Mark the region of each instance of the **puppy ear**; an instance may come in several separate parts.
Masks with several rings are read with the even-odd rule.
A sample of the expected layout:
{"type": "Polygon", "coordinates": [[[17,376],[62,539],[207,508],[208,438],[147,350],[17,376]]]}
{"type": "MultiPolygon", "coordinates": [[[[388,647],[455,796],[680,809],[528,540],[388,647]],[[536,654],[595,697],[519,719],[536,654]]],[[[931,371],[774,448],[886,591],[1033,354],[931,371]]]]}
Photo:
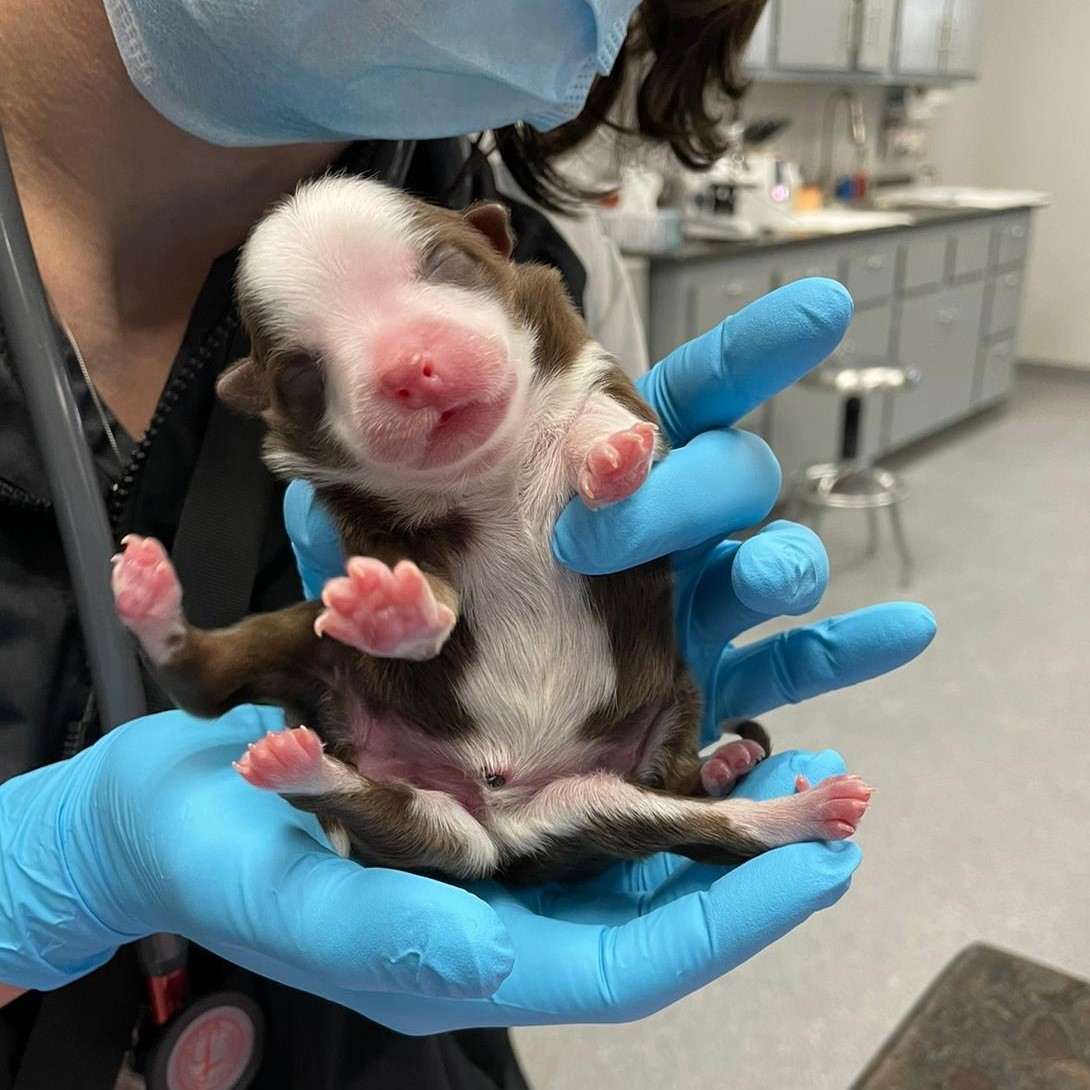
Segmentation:
{"type": "Polygon", "coordinates": [[[257,415],[267,410],[270,405],[268,391],[263,372],[253,357],[249,356],[232,365],[221,375],[216,384],[217,395],[230,406],[242,412],[257,415]]]}
{"type": "Polygon", "coordinates": [[[465,219],[488,239],[495,251],[506,260],[511,256],[515,241],[510,222],[510,213],[506,206],[497,202],[486,202],[473,205],[464,212],[465,219]]]}

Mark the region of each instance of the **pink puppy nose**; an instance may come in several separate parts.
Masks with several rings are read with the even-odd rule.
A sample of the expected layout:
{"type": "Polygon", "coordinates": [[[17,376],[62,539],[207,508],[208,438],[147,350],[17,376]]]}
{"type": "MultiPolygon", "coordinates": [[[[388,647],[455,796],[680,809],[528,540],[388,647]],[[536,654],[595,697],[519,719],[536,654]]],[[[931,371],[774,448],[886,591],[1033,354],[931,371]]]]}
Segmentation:
{"type": "Polygon", "coordinates": [[[425,350],[416,350],[397,358],[385,368],[379,378],[379,388],[384,395],[409,409],[431,408],[441,409],[454,400],[447,389],[432,354],[425,350]]]}

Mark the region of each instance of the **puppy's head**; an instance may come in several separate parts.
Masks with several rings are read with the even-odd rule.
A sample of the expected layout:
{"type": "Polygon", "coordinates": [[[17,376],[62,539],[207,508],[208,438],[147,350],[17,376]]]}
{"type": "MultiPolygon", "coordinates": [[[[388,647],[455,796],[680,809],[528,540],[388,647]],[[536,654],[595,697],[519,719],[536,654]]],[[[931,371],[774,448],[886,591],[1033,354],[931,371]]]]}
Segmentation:
{"type": "Polygon", "coordinates": [[[516,268],[509,260],[513,240],[505,207],[486,203],[459,213],[433,207],[374,181],[335,175],[307,185],[275,208],[255,228],[243,249],[238,276],[238,298],[252,341],[252,355],[231,368],[219,381],[219,395],[238,408],[263,414],[270,428],[265,453],[271,466],[282,473],[322,481],[352,481],[384,493],[399,487],[444,488],[495,466],[513,444],[532,374],[538,333],[526,316],[516,268]]]}

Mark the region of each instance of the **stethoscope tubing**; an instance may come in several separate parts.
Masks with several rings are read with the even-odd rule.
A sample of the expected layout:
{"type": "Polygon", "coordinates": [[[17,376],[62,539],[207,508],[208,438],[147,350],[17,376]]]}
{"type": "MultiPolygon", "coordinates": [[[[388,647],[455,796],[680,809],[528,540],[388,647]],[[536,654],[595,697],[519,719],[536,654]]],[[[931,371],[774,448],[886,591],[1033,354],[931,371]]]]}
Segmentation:
{"type": "Polygon", "coordinates": [[[65,368],[56,331],[25,222],[3,136],[0,131],[0,325],[6,336],[11,360],[22,389],[44,465],[75,598],[102,725],[104,731],[146,714],[147,705],[133,643],[117,617],[110,582],[110,559],[115,547],[108,517],[65,368]]]}

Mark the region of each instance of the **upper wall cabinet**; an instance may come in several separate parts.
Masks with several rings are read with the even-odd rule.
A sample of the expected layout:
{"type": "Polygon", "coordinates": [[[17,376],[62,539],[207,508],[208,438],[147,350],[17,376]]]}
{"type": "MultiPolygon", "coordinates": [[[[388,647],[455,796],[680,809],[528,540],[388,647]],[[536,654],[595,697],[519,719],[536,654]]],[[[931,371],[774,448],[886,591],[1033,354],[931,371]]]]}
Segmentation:
{"type": "Polygon", "coordinates": [[[853,37],[855,0],[779,0],[779,32],[775,56],[777,67],[782,69],[843,71],[853,65],[853,37]]]}
{"type": "Polygon", "coordinates": [[[745,56],[746,67],[751,71],[765,71],[770,65],[770,57],[773,34],[773,25],[775,9],[774,3],[770,1],[766,5],[748,44],[745,56]]]}
{"type": "Polygon", "coordinates": [[[895,67],[896,72],[910,76],[964,78],[976,77],[979,67],[980,45],[982,30],[983,0],[901,0],[895,67]]]}
{"type": "Polygon", "coordinates": [[[863,71],[881,73],[889,70],[891,62],[891,50],[896,17],[896,0],[864,0],[857,10],[857,40],[858,46],[856,66],[863,71]]]}
{"type": "Polygon", "coordinates": [[[769,80],[878,83],[941,82],[975,77],[978,71],[984,0],[769,0],[746,52],[747,69],[769,80]]]}

